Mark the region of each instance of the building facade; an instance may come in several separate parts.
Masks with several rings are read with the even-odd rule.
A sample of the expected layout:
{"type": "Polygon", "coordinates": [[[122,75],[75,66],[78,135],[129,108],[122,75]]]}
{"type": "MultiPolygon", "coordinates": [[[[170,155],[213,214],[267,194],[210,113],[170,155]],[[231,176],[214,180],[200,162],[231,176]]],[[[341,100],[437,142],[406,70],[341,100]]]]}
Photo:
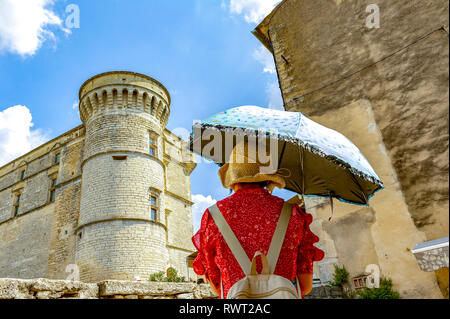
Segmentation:
{"type": "Polygon", "coordinates": [[[0,168],[0,277],[65,279],[78,274],[81,281],[92,282],[108,279],[133,280],[140,278],[144,280],[152,273],[174,268],[183,276],[188,277],[187,258],[194,250],[191,240],[193,233],[190,184],[190,175],[195,167],[192,155],[185,150],[185,142],[165,128],[170,114],[170,95],[162,84],[148,76],[136,73],[119,71],[103,73],[91,78],[82,85],[79,94],[79,111],[83,124],[50,141],[0,168]]]}
{"type": "Polygon", "coordinates": [[[370,200],[370,208],[335,202],[335,214],[329,223],[330,209],[328,201],[306,199],[307,209],[316,217],[312,227],[321,240],[318,244],[326,253],[325,259],[316,266],[322,282],[332,280],[333,264],[345,265],[352,277],[362,273],[368,265],[378,265],[382,276],[390,277],[401,296],[413,298],[448,298],[448,267],[434,272],[422,272],[411,250],[418,244],[448,236],[449,222],[448,208],[449,184],[448,175],[449,71],[448,2],[443,0],[411,1],[392,0],[368,1],[322,0],[316,1],[284,0],[260,23],[253,33],[274,56],[284,107],[288,111],[299,111],[315,121],[345,135],[362,151],[386,186],[370,200]]]}

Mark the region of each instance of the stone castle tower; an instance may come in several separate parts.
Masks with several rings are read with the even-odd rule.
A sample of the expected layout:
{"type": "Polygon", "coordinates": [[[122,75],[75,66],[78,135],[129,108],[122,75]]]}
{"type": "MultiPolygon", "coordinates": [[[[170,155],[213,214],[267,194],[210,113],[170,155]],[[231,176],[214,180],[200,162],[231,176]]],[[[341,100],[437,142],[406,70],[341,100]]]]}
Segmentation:
{"type": "Polygon", "coordinates": [[[150,274],[173,267],[183,276],[188,277],[187,258],[194,250],[190,239],[193,232],[191,209],[190,174],[195,167],[192,156],[184,151],[185,143],[165,128],[170,114],[170,95],[163,85],[151,77],[137,73],[118,71],[96,75],[85,82],[79,90],[79,112],[83,124],[0,168],[0,277],[65,279],[68,274],[67,265],[77,265],[81,281],[95,282],[107,279],[133,280],[137,277],[146,280],[150,274]]]}
{"type": "Polygon", "coordinates": [[[168,252],[165,246],[165,228],[158,224],[158,220],[164,220],[164,201],[160,193],[165,189],[163,155],[161,151],[160,138],[167,123],[169,114],[170,96],[166,89],[157,81],[147,76],[120,72],[99,74],[85,82],[80,89],[80,116],[86,128],[86,135],[82,168],[83,169],[81,201],[76,254],[76,263],[81,267],[81,280],[96,281],[106,278],[116,278],[131,279],[133,275],[144,276],[150,272],[162,269],[168,262],[168,252]],[[152,196],[154,201],[159,201],[159,215],[152,216],[151,206],[152,196]]]}

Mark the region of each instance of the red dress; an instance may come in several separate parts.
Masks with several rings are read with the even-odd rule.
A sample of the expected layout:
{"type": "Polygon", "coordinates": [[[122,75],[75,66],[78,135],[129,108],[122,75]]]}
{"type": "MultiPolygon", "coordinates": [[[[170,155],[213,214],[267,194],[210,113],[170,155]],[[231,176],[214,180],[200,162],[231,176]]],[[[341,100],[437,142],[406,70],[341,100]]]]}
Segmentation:
{"type": "MultiPolygon", "coordinates": [[[[238,190],[232,195],[218,202],[217,205],[240,242],[249,259],[253,257],[256,251],[261,251],[266,255],[285,200],[272,195],[267,190],[259,187],[238,190]]],[[[202,218],[201,227],[191,240],[198,251],[198,255],[195,260],[193,266],[195,273],[199,275],[205,275],[220,291],[220,281],[222,276],[224,294],[225,298],[232,285],[245,276],[242,270],[227,245],[214,222],[208,210],[206,210],[202,218]]],[[[301,274],[313,274],[313,261],[319,261],[323,259],[325,252],[312,245],[320,239],[311,232],[309,226],[312,221],[312,216],[304,212],[298,205],[294,205],[295,208],[292,213],[285,238],[274,273],[290,280],[301,274]]],[[[258,257],[257,271],[260,272],[262,268],[258,257]]]]}

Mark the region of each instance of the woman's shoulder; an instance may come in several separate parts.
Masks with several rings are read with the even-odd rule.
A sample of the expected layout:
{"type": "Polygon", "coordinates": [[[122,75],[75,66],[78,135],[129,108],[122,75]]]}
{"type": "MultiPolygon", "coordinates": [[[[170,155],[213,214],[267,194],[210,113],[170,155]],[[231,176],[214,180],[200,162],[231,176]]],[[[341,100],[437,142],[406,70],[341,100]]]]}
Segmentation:
{"type": "Polygon", "coordinates": [[[231,203],[236,202],[240,202],[242,201],[249,202],[252,200],[258,200],[276,202],[281,203],[285,201],[283,199],[272,194],[264,188],[250,188],[248,189],[243,189],[236,192],[217,202],[218,205],[222,205],[231,203]]]}

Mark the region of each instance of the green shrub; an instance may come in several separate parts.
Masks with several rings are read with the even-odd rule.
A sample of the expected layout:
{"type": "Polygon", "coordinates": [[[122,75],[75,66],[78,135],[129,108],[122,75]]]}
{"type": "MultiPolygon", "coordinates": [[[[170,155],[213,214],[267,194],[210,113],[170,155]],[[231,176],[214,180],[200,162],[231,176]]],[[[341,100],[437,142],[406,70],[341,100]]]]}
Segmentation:
{"type": "Polygon", "coordinates": [[[185,282],[185,278],[184,276],[178,277],[178,275],[177,271],[173,268],[169,268],[167,272],[167,277],[163,271],[155,273],[150,275],[149,280],[149,281],[166,282],[185,282]]]}
{"type": "Polygon", "coordinates": [[[178,273],[177,273],[176,269],[172,268],[169,268],[167,272],[167,277],[166,277],[168,282],[184,282],[185,280],[185,278],[183,277],[178,277],[178,273]]]}
{"type": "Polygon", "coordinates": [[[379,288],[361,288],[363,289],[357,291],[357,297],[360,299],[399,299],[400,297],[399,293],[393,290],[392,287],[392,282],[390,279],[386,278],[380,278],[380,281],[379,288]]]}
{"type": "Polygon", "coordinates": [[[164,277],[164,272],[162,271],[160,272],[154,273],[150,275],[149,280],[150,281],[163,281],[164,277]]]}
{"type": "Polygon", "coordinates": [[[333,286],[344,287],[342,286],[346,283],[348,283],[348,279],[349,273],[346,269],[345,266],[342,266],[342,268],[335,264],[334,267],[333,281],[329,283],[333,286]]]}
{"type": "Polygon", "coordinates": [[[355,299],[356,297],[356,291],[351,289],[343,289],[343,299],[355,299]]]}

